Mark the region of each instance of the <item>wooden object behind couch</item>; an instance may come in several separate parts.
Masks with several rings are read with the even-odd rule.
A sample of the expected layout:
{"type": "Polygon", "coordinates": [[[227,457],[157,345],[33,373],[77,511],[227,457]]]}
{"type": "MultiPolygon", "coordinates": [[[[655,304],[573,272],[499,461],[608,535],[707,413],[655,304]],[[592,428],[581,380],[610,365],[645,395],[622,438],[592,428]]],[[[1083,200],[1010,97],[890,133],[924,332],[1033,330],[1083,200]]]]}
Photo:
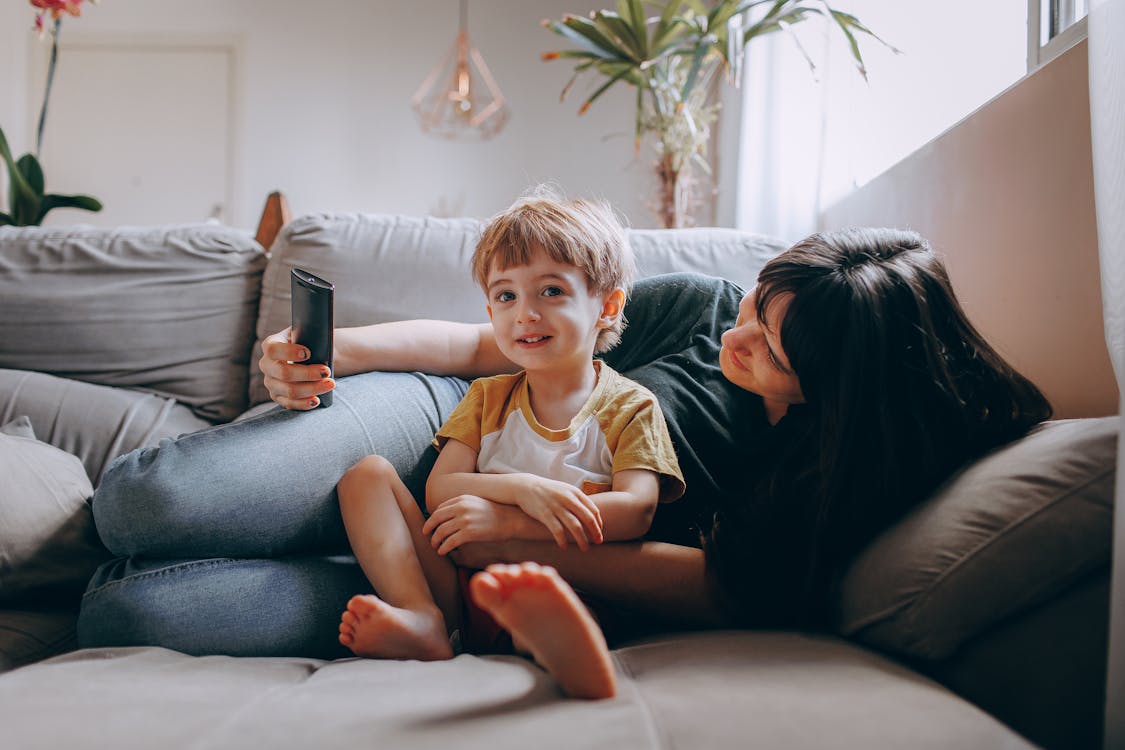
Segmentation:
{"type": "Polygon", "coordinates": [[[256,241],[268,252],[282,227],[291,220],[291,214],[288,203],[284,195],[278,191],[273,191],[268,195],[261,215],[256,234],[256,241]]]}

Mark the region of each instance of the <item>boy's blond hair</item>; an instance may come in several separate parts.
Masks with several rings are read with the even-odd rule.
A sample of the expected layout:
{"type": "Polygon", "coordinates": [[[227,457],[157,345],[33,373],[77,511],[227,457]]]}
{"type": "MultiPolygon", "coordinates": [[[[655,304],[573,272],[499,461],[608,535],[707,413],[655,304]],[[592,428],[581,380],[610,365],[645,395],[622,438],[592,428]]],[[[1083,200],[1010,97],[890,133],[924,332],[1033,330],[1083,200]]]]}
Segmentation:
{"type": "MultiPolygon", "coordinates": [[[[553,261],[577,267],[583,271],[589,291],[593,294],[604,294],[621,287],[628,294],[635,272],[635,265],[624,227],[608,202],[579,199],[565,200],[540,190],[519,199],[508,209],[492,218],[484,229],[472,258],[471,267],[474,280],[487,291],[487,276],[493,265],[499,270],[528,264],[536,249],[542,249],[553,261]]],[[[619,343],[626,321],[621,313],[612,327],[598,331],[594,354],[610,350],[619,343]]]]}

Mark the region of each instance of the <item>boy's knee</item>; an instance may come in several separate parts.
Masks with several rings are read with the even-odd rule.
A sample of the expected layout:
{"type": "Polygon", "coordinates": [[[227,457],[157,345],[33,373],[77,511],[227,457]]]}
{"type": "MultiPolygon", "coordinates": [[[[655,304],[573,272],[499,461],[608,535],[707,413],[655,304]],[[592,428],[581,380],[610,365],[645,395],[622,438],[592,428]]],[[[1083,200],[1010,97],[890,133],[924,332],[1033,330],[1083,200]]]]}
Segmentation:
{"type": "Polygon", "coordinates": [[[375,483],[388,482],[398,476],[395,468],[387,459],[380,455],[372,454],[361,459],[344,473],[337,486],[339,501],[344,502],[355,496],[355,491],[375,483]]]}

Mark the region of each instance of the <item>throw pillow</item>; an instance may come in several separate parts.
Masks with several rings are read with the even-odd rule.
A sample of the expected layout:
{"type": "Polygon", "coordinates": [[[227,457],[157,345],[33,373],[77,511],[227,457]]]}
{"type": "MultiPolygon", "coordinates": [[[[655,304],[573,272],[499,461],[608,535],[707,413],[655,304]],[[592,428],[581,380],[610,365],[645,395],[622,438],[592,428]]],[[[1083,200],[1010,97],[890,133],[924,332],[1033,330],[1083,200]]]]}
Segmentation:
{"type": "Polygon", "coordinates": [[[246,371],[266,254],[251,236],[234,228],[204,224],[149,227],[0,227],[0,368],[40,372],[103,385],[141,389],[188,404],[197,415],[213,422],[231,420],[246,408],[246,371]]]}
{"type": "Polygon", "coordinates": [[[94,492],[85,470],[78,458],[28,436],[29,423],[21,418],[0,427],[0,475],[5,479],[0,485],[0,606],[16,608],[77,606],[80,596],[95,569],[108,556],[96,535],[88,500],[94,492]]]}
{"type": "Polygon", "coordinates": [[[915,658],[938,659],[950,657],[962,644],[1005,618],[1051,599],[1095,571],[1108,567],[1112,549],[1112,521],[1119,417],[1061,420],[1040,424],[1026,436],[974,462],[940,488],[936,495],[880,536],[857,558],[844,578],[841,602],[841,632],[866,644],[915,658]]]}

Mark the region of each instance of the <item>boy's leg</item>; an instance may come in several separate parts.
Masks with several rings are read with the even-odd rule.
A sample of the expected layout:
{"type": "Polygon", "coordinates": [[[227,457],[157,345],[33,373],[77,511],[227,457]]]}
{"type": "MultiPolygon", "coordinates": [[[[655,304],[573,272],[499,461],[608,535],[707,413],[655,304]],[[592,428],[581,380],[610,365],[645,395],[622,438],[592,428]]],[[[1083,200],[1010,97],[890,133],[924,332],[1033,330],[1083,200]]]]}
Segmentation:
{"type": "Polygon", "coordinates": [[[459,611],[456,570],[450,561],[437,555],[422,532],[423,518],[420,509],[390,462],[380,456],[372,455],[363,459],[345,473],[337,489],[345,528],[355,556],[378,596],[364,595],[351,598],[341,619],[340,641],[358,655],[379,658],[443,659],[453,656],[446,627],[456,627],[459,611]]]}
{"type": "Polygon", "coordinates": [[[564,692],[571,697],[594,699],[613,697],[616,690],[616,677],[605,639],[597,624],[571,587],[551,568],[532,562],[516,565],[492,565],[471,580],[471,591],[474,601],[486,611],[534,656],[535,660],[559,682],[564,692]]]}

